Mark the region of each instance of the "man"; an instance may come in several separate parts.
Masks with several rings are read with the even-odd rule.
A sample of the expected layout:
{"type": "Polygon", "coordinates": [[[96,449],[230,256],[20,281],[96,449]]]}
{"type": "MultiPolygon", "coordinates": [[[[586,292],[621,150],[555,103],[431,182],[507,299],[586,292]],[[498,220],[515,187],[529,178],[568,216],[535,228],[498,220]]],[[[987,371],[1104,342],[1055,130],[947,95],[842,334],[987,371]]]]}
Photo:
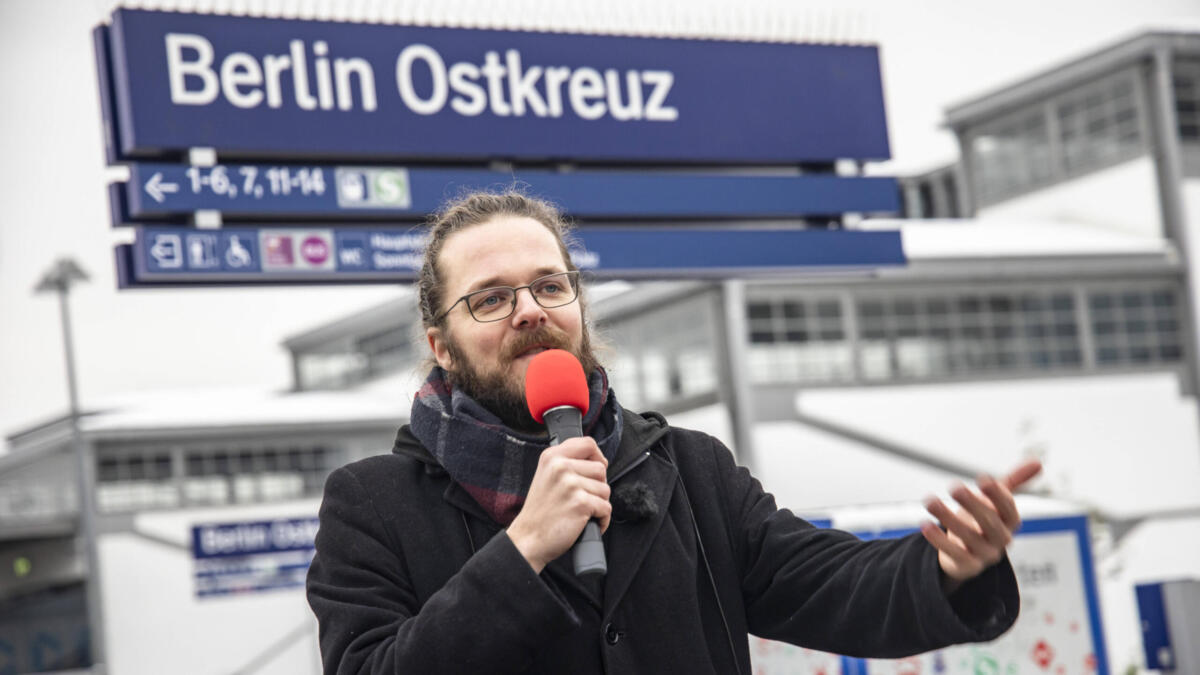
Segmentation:
{"type": "Polygon", "coordinates": [[[993,639],[1013,624],[1019,608],[1015,578],[1003,552],[1020,521],[1010,493],[1041,468],[1031,462],[1002,480],[980,479],[980,494],[960,485],[951,492],[961,506],[957,514],[935,499],[927,506],[947,530],[930,525],[902,540],[864,542],[839,531],[818,529],[777,506],[719,442],[701,433],[672,428],[657,414],[623,411],[591,349],[576,269],[568,257],[561,219],[551,206],[518,194],[473,194],[448,207],[434,222],[418,287],[422,317],[435,365],[413,404],[411,424],[401,428],[392,454],[358,462],[333,472],[327,483],[307,595],[319,622],[325,673],[750,673],[747,633],[855,656],[902,656],[964,641],[993,639]],[[577,355],[589,376],[590,407],[583,421],[585,436],[553,446],[525,409],[522,381],[530,358],[546,348],[563,348],[577,355]],[[591,517],[600,520],[608,559],[607,576],[577,578],[565,555],[591,517]]]}

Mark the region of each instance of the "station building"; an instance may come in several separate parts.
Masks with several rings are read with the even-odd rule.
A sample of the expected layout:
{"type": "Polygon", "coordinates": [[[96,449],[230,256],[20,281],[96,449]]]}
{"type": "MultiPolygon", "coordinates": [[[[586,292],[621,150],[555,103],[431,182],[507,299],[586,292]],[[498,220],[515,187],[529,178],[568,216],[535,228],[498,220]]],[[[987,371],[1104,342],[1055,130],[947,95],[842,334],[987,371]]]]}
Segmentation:
{"type": "MultiPolygon", "coordinates": [[[[909,265],[867,273],[708,281],[601,284],[590,289],[592,319],[615,390],[627,408],[661,410],[673,424],[708,431],[731,446],[783,505],[799,513],[884,528],[956,479],[1002,470],[1029,455],[1043,458],[1042,499],[1027,498],[1032,513],[1080,512],[1090,515],[1110,668],[1114,673],[1142,659],[1132,588],[1139,581],[1195,575],[1200,564],[1200,436],[1198,432],[1195,243],[1200,236],[1200,33],[1153,32],[1134,36],[947,110],[946,123],[960,139],[961,161],[901,180],[904,218],[809,225],[901,229],[909,265]]],[[[315,517],[324,476],[339,464],[388,450],[396,427],[405,422],[424,356],[412,294],[401,288],[393,300],[285,339],[295,373],[291,392],[168,392],[137,396],[85,411],[79,421],[96,516],[102,632],[110,673],[318,673],[314,624],[300,588],[235,590],[218,597],[200,596],[192,529],[200,524],[315,517]]],[[[70,419],[58,419],[16,433],[0,465],[0,673],[66,671],[88,663],[87,577],[70,419]]]]}

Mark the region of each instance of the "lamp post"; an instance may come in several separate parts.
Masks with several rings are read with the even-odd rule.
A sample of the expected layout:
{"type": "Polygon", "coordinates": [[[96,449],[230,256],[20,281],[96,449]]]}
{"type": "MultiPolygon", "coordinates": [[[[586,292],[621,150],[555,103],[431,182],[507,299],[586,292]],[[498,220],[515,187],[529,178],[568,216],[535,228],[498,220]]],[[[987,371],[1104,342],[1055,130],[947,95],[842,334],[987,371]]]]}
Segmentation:
{"type": "Polygon", "coordinates": [[[71,325],[68,304],[68,298],[72,285],[90,279],[73,259],[60,257],[42,277],[34,289],[36,293],[53,292],[58,293],[70,408],[69,413],[71,437],[76,463],[79,521],[87,567],[86,590],[88,619],[90,628],[91,673],[101,675],[105,672],[105,650],[96,535],[94,484],[94,466],[82,437],[77,389],[71,325]]]}

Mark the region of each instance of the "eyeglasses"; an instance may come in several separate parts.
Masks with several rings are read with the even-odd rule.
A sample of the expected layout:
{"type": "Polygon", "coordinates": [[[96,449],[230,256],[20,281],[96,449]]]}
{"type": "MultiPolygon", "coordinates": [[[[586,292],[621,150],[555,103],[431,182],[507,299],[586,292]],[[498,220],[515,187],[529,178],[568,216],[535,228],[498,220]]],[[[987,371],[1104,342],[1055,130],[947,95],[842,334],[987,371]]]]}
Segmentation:
{"type": "Polygon", "coordinates": [[[478,290],[461,297],[434,320],[439,323],[455,306],[464,301],[472,317],[478,322],[492,322],[502,320],[510,316],[515,310],[517,303],[517,291],[527,288],[535,302],[542,307],[549,309],[566,305],[576,300],[578,296],[578,270],[545,275],[536,279],[526,286],[516,287],[499,286],[478,290]]]}

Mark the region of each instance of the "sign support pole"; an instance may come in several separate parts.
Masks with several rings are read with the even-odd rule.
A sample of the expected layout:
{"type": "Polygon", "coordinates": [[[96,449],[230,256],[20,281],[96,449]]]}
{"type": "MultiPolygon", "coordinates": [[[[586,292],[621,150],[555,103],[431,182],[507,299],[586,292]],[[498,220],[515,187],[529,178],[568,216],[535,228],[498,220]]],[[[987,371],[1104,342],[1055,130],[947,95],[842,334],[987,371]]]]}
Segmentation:
{"type": "Polygon", "coordinates": [[[725,347],[721,352],[724,384],[722,394],[729,411],[736,456],[739,464],[756,473],[756,459],[753,440],[754,413],[752,409],[753,399],[746,356],[748,352],[745,288],[744,280],[732,279],[721,282],[722,341],[725,347]]]}

